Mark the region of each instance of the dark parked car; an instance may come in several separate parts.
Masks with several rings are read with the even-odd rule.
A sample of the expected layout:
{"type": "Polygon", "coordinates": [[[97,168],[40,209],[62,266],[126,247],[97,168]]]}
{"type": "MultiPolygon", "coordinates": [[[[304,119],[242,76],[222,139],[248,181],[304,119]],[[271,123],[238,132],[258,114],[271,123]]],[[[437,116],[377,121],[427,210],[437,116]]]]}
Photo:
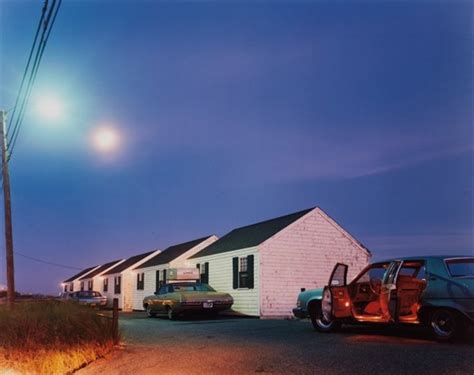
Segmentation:
{"type": "Polygon", "coordinates": [[[389,260],[372,264],[367,267],[350,283],[346,281],[348,265],[337,263],[329,279],[329,285],[322,289],[302,292],[298,298],[297,306],[294,310],[295,316],[304,317],[308,314],[317,330],[327,332],[335,330],[344,322],[363,322],[385,324],[404,324],[425,325],[429,327],[437,339],[448,340],[467,332],[474,321],[474,257],[464,256],[433,256],[429,257],[412,257],[389,260]]]}
{"type": "Polygon", "coordinates": [[[158,314],[167,315],[169,319],[175,319],[178,315],[186,313],[216,313],[230,308],[233,303],[233,298],[227,293],[221,293],[217,292],[207,284],[196,282],[176,282],[163,285],[155,295],[144,297],[143,306],[150,318],[158,314]]]}
{"type": "Polygon", "coordinates": [[[77,302],[80,304],[96,307],[105,307],[107,304],[107,297],[101,295],[101,293],[94,291],[78,291],[76,292],[65,292],[60,294],[60,298],[64,300],[68,300],[77,302]]]}

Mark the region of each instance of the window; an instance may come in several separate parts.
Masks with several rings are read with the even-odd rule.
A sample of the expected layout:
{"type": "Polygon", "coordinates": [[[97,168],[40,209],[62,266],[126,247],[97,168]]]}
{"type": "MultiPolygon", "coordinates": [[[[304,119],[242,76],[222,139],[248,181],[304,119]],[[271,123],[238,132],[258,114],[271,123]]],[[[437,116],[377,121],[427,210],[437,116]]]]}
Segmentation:
{"type": "Polygon", "coordinates": [[[241,288],[252,289],[254,288],[254,255],[250,255],[245,257],[233,257],[233,288],[237,289],[241,288]]]}
{"type": "Polygon", "coordinates": [[[84,291],[84,281],[81,281],[80,284],[80,290],[83,291],[84,291]]]}
{"type": "Polygon", "coordinates": [[[239,288],[247,288],[248,286],[248,264],[247,259],[246,257],[243,257],[239,258],[239,288]]]}
{"type": "Polygon", "coordinates": [[[103,292],[107,292],[108,290],[108,278],[105,278],[103,281],[103,292]]]}
{"type": "Polygon", "coordinates": [[[64,287],[64,292],[68,292],[67,291],[68,287],[67,289],[67,284],[65,284],[64,287]]]}
{"type": "Polygon", "coordinates": [[[161,286],[158,293],[159,294],[161,295],[166,294],[168,293],[168,289],[167,286],[161,286]]]}
{"type": "Polygon", "coordinates": [[[88,283],[88,290],[91,291],[93,290],[93,280],[89,280],[88,283]]]}
{"type": "Polygon", "coordinates": [[[381,284],[384,275],[389,265],[389,263],[384,263],[382,264],[374,264],[368,269],[360,275],[354,280],[354,282],[359,283],[366,283],[371,281],[374,282],[380,282],[381,284]]]}
{"type": "Polygon", "coordinates": [[[470,278],[474,277],[474,258],[458,258],[456,259],[448,259],[445,261],[449,272],[451,277],[460,278],[470,278]]]}
{"type": "Polygon", "coordinates": [[[425,268],[424,261],[406,261],[408,262],[404,262],[398,274],[400,276],[405,276],[416,279],[421,280],[427,279],[426,278],[426,272],[425,268]]]}
{"type": "Polygon", "coordinates": [[[185,283],[175,283],[171,284],[166,287],[168,293],[179,292],[216,292],[213,288],[206,284],[198,283],[191,283],[187,282],[185,283]]]}
{"type": "Polygon", "coordinates": [[[144,273],[142,272],[137,274],[137,290],[144,290],[144,273]]]}
{"type": "Polygon", "coordinates": [[[114,293],[116,294],[120,294],[121,292],[121,276],[117,276],[115,277],[114,278],[114,293]]]}
{"type": "Polygon", "coordinates": [[[69,291],[72,292],[73,292],[73,285],[75,284],[71,283],[70,283],[69,287],[69,291]]]}

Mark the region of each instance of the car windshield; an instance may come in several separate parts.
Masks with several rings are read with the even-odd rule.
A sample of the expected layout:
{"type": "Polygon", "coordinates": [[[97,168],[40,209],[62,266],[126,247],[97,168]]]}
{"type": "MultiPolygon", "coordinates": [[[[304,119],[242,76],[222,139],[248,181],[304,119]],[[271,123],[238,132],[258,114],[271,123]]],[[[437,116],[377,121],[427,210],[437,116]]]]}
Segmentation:
{"type": "Polygon", "coordinates": [[[214,289],[207,284],[197,283],[178,283],[174,284],[170,284],[168,287],[170,292],[194,292],[192,291],[200,292],[215,291],[214,289]]]}
{"type": "Polygon", "coordinates": [[[474,277],[474,258],[459,258],[455,259],[450,259],[446,260],[446,264],[450,274],[453,277],[474,277]]]}

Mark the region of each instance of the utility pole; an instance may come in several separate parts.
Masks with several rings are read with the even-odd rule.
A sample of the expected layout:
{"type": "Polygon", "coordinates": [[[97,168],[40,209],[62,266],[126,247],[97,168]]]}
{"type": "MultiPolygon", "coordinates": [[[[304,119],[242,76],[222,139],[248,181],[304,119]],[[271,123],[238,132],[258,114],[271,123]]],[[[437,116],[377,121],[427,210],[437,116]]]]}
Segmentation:
{"type": "Polygon", "coordinates": [[[8,308],[13,308],[15,299],[14,270],[13,247],[13,231],[12,226],[11,203],[10,185],[8,163],[8,148],[6,136],[6,114],[4,110],[0,110],[0,136],[2,159],[2,171],[3,183],[4,201],[5,223],[5,233],[6,255],[7,291],[8,308]]]}

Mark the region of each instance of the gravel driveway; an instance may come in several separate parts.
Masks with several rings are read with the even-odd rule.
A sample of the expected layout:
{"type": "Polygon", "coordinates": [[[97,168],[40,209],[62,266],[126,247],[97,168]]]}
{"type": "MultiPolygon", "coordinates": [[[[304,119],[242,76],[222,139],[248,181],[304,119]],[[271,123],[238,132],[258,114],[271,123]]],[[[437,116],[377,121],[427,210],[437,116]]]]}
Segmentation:
{"type": "Polygon", "coordinates": [[[240,374],[268,373],[275,374],[379,374],[474,374],[474,339],[471,337],[465,341],[453,344],[438,343],[428,338],[423,331],[415,328],[393,329],[382,329],[375,327],[347,327],[341,333],[321,334],[314,331],[308,321],[286,320],[266,320],[223,317],[211,320],[170,321],[159,318],[149,319],[142,313],[122,314],[120,324],[124,337],[124,347],[111,354],[108,358],[99,360],[79,371],[79,375],[94,374],[240,374]]]}

